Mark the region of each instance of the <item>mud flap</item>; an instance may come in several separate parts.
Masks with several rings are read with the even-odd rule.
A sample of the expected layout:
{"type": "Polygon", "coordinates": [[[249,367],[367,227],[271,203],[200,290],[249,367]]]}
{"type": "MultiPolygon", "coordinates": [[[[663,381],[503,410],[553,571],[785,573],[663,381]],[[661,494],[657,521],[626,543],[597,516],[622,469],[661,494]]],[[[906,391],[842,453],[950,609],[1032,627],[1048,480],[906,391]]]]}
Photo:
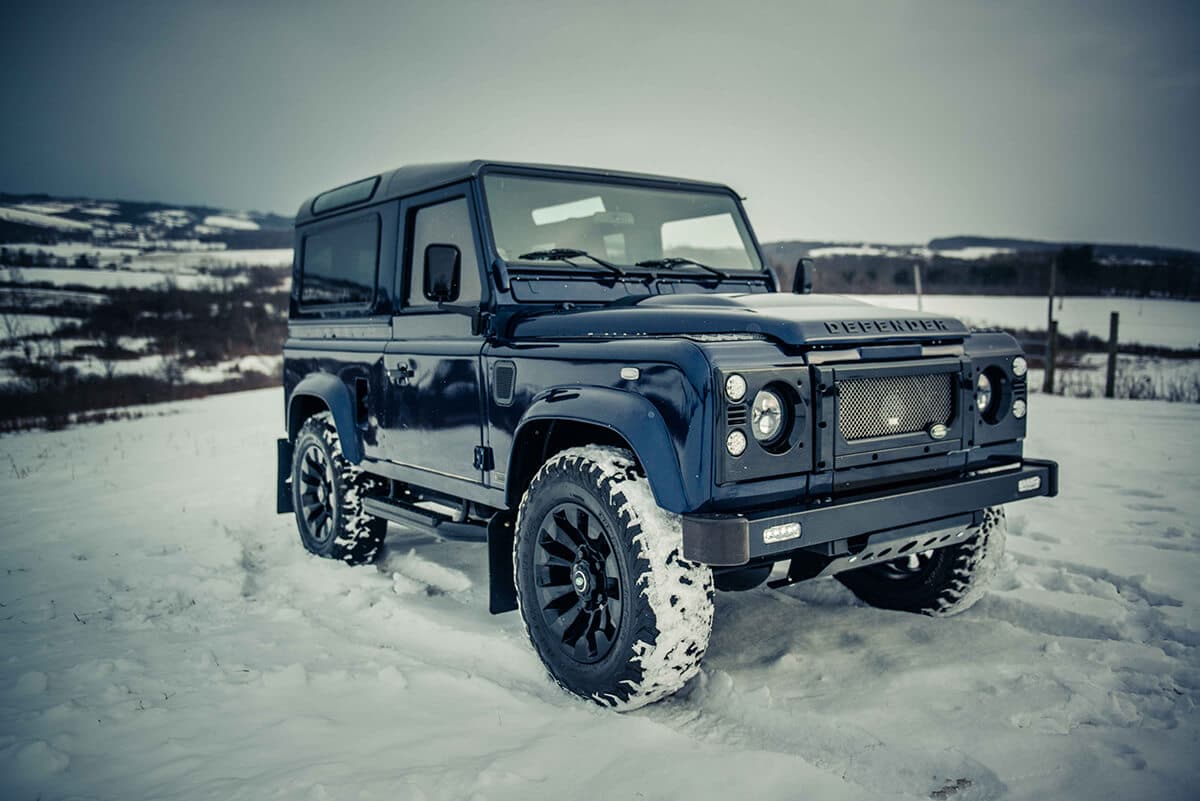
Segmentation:
{"type": "Polygon", "coordinates": [[[490,593],[489,610],[494,615],[518,609],[514,575],[513,550],[515,530],[515,514],[510,511],[498,511],[490,518],[487,530],[489,565],[489,587],[490,593]]]}
{"type": "Polygon", "coordinates": [[[291,487],[291,479],[293,452],[293,444],[287,439],[277,439],[277,514],[293,513],[294,509],[291,487]]]}

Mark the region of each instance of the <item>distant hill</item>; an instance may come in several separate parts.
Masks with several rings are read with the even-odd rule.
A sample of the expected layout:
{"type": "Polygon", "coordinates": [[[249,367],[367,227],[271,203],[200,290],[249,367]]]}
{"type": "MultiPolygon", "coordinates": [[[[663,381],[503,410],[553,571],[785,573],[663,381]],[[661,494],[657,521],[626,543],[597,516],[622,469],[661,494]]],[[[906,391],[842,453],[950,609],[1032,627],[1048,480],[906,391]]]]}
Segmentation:
{"type": "Polygon", "coordinates": [[[290,247],[292,243],[292,219],[278,214],[151,202],[52,197],[44,194],[0,194],[0,243],[29,243],[52,244],[74,242],[145,248],[184,249],[197,242],[201,247],[220,243],[231,249],[275,248],[290,247]]]}
{"type": "Polygon", "coordinates": [[[959,236],[933,239],[927,244],[883,244],[864,242],[834,242],[802,240],[766,243],[762,246],[770,263],[785,285],[790,285],[799,258],[812,258],[815,268],[815,291],[849,293],[910,293],[914,291],[914,266],[920,264],[923,290],[933,294],[977,293],[1027,295],[1047,292],[1052,261],[1058,263],[1056,284],[1059,294],[1151,296],[1200,299],[1200,252],[1141,245],[1072,243],[975,236],[959,236]]]}

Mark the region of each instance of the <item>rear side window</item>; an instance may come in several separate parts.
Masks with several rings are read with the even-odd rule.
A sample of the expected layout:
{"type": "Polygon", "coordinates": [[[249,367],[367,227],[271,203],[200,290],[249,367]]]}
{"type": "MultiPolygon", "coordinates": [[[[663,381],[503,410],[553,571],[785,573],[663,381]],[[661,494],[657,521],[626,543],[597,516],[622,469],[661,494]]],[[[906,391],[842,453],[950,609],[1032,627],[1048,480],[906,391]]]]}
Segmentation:
{"type": "Polygon", "coordinates": [[[318,230],[307,235],[304,240],[301,274],[300,302],[301,306],[346,305],[369,306],[375,295],[380,233],[380,221],[376,214],[318,230]]]}

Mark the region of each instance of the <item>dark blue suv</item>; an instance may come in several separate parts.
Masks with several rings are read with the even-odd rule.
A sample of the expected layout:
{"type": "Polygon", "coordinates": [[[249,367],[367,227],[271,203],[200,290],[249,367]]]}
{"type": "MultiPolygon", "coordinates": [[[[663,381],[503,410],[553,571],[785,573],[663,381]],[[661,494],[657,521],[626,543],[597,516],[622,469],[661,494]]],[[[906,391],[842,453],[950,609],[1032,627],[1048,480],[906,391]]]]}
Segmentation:
{"type": "Polygon", "coordinates": [[[832,575],[872,606],[942,616],[964,610],[979,597],[1004,545],[1003,503],[1057,493],[1057,465],[1022,457],[1028,397],[1026,362],[1015,339],[1003,333],[973,332],[956,319],[810,294],[809,268],[798,264],[793,291],[782,293],[764,258],[736,193],[724,185],[610,171],[477,161],[405,167],[319,194],[300,208],[284,370],[287,437],[279,441],[279,511],[294,512],[303,545],[314,553],[359,565],[377,556],[389,521],[488,544],[492,612],[520,609],[532,643],[555,680],[570,692],[627,710],[677,691],[699,668],[711,631],[713,589],[740,590],[832,575]]]}

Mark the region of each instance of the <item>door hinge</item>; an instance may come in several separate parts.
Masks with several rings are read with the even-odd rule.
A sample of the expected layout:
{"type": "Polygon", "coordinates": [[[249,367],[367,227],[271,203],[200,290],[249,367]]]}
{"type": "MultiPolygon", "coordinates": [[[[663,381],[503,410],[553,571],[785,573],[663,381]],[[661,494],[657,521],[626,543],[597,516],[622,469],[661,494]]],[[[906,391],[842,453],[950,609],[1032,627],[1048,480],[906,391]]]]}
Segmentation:
{"type": "Polygon", "coordinates": [[[494,469],[494,457],[492,448],[484,446],[476,446],[474,449],[474,469],[484,471],[490,471],[494,469]]]}

